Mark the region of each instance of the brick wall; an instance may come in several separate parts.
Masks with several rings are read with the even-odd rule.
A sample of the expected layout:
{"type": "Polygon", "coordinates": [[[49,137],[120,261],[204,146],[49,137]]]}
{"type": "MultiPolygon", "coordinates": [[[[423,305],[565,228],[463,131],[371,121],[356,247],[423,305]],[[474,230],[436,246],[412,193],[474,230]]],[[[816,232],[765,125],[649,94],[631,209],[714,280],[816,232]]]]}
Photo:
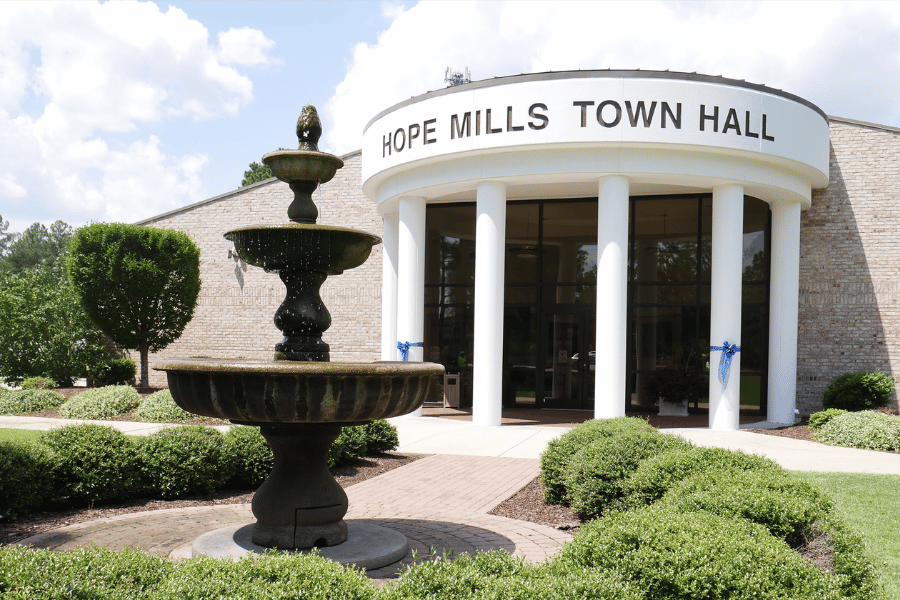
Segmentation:
{"type": "Polygon", "coordinates": [[[823,390],[833,378],[845,372],[859,370],[882,370],[893,376],[896,382],[900,373],[900,221],[900,130],[833,118],[830,122],[831,134],[830,182],[827,189],[814,192],[810,209],[802,213],[801,237],[797,407],[804,414],[820,410],[823,390]]]}
{"type": "MultiPolygon", "coordinates": [[[[200,248],[202,289],[194,316],[179,340],[150,358],[151,368],[162,359],[196,357],[270,359],[282,335],[273,323],[273,315],[284,298],[285,288],[278,276],[228,256],[229,243],[222,236],[228,230],[247,225],[284,223],[288,221],[286,210],[294,196],[287,185],[277,180],[269,180],[142,222],[146,225],[180,230],[188,234],[200,248]]],[[[332,316],[332,325],[322,337],[330,346],[332,360],[353,361],[377,360],[380,356],[381,306],[381,263],[382,247],[379,243],[365,265],[328,279],[322,287],[322,297],[332,316]]],[[[332,181],[320,186],[313,196],[319,210],[318,223],[351,227],[381,236],[382,226],[374,205],[361,191],[360,157],[358,152],[344,157],[345,164],[332,181]]],[[[150,370],[151,386],[166,386],[165,374],[150,370]]]]}

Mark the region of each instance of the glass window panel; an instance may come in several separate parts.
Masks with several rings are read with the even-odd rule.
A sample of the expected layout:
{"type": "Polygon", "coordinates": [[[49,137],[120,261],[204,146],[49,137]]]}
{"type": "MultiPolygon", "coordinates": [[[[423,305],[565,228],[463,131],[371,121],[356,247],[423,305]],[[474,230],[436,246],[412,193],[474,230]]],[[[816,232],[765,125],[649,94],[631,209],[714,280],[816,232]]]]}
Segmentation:
{"type": "Polygon", "coordinates": [[[636,304],[673,304],[696,303],[697,299],[697,285],[635,285],[634,300],[636,304]]]}
{"type": "Polygon", "coordinates": [[[768,278],[768,263],[766,251],[766,233],[768,225],[768,205],[764,202],[757,199],[747,197],[744,203],[744,226],[742,255],[743,265],[742,279],[745,283],[756,282],[765,282],[768,278]]]}
{"type": "Polygon", "coordinates": [[[702,212],[700,227],[701,234],[700,251],[700,277],[703,282],[711,281],[711,270],[712,248],[711,236],[712,224],[712,200],[711,196],[704,196],[701,201],[701,214],[702,212]]]}
{"type": "Polygon", "coordinates": [[[744,303],[764,303],[766,300],[766,285],[745,285],[742,286],[742,299],[744,303]]]}
{"type": "Polygon", "coordinates": [[[548,202],[544,204],[543,219],[543,251],[542,256],[543,283],[595,283],[597,274],[597,201],[587,202],[548,202]]]}
{"type": "Polygon", "coordinates": [[[537,386],[537,350],[538,338],[536,309],[532,307],[508,307],[505,312],[505,343],[506,347],[504,373],[505,405],[534,405],[537,386]]]}
{"type": "Polygon", "coordinates": [[[537,288],[533,286],[507,286],[505,292],[505,304],[533,304],[537,302],[537,288]]]}
{"type": "Polygon", "coordinates": [[[513,203],[507,205],[506,240],[506,258],[505,275],[507,283],[537,283],[537,274],[539,251],[539,221],[540,205],[536,203],[513,203]]]}
{"type": "Polygon", "coordinates": [[[456,373],[460,371],[460,359],[466,365],[471,364],[473,335],[473,315],[471,307],[425,307],[425,317],[424,346],[426,359],[430,362],[436,362],[442,364],[448,372],[456,373]]]}
{"type": "Polygon", "coordinates": [[[441,297],[441,288],[438,286],[425,286],[425,304],[439,304],[441,297]]]}
{"type": "Polygon", "coordinates": [[[475,204],[465,205],[428,205],[426,215],[425,284],[474,284],[475,258],[475,204]]]}
{"type": "Polygon", "coordinates": [[[684,282],[695,281],[697,277],[697,255],[698,207],[696,198],[677,199],[669,198],[643,199],[634,202],[634,245],[632,249],[632,277],[640,282],[684,282]]]}

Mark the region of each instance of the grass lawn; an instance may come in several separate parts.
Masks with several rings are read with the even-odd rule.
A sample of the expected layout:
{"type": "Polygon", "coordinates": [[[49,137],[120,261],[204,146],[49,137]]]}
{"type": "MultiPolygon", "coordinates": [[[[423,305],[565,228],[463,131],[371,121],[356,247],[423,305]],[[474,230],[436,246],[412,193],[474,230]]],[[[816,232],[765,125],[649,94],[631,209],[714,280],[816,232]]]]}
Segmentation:
{"type": "Polygon", "coordinates": [[[862,536],[889,598],[900,600],[900,513],[900,475],[804,472],[792,471],[793,475],[816,486],[834,500],[838,512],[855,531],[862,536]]]}
{"type": "Polygon", "coordinates": [[[0,441],[26,440],[27,441],[36,441],[41,432],[37,430],[6,428],[0,428],[0,441]]]}

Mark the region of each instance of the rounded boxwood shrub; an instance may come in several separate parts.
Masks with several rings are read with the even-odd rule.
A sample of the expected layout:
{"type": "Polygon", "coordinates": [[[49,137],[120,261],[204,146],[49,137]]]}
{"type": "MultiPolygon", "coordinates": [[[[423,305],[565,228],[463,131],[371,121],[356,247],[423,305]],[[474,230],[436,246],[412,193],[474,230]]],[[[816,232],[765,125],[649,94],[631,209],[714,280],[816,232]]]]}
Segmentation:
{"type": "Polygon", "coordinates": [[[53,499],[55,491],[54,476],[57,466],[57,459],[47,447],[38,444],[21,441],[0,441],[0,516],[5,519],[13,519],[21,515],[42,507],[53,499]]]}
{"type": "Polygon", "coordinates": [[[136,366],[134,360],[127,358],[118,358],[104,361],[95,365],[91,369],[91,373],[95,383],[104,386],[127,384],[134,381],[136,373],[136,366]]]}
{"type": "Polygon", "coordinates": [[[261,435],[259,427],[236,425],[232,425],[228,432],[224,435],[223,444],[223,463],[228,463],[231,474],[228,485],[240,489],[254,489],[260,486],[270,473],[274,462],[273,454],[265,438],[261,435]]]}
{"type": "Polygon", "coordinates": [[[371,454],[389,452],[394,450],[398,447],[399,443],[398,433],[396,428],[386,420],[376,420],[364,426],[366,445],[366,453],[371,454]]]}
{"type": "Polygon", "coordinates": [[[165,500],[193,494],[204,494],[223,486],[231,477],[230,464],[223,460],[224,436],[217,430],[202,426],[177,426],[164,429],[149,436],[139,444],[139,452],[146,479],[154,493],[165,500]]]}
{"type": "Polygon", "coordinates": [[[41,376],[25,378],[22,382],[21,387],[23,390],[36,389],[51,389],[57,387],[57,384],[52,378],[41,376]]]}
{"type": "Polygon", "coordinates": [[[873,411],[863,411],[859,412],[850,412],[836,416],[826,423],[813,434],[817,441],[831,445],[885,451],[900,451],[900,416],[890,415],[873,411]]]}
{"type": "Polygon", "coordinates": [[[679,448],[688,450],[692,446],[682,438],[655,432],[649,433],[628,434],[597,440],[583,448],[573,456],[568,465],[566,479],[567,501],[581,519],[596,519],[613,506],[624,494],[623,483],[642,461],[657,454],[679,448]]]}
{"type": "Polygon", "coordinates": [[[169,390],[161,390],[150,395],[140,403],[134,414],[134,418],[138,421],[146,422],[177,423],[193,420],[199,417],[184,410],[175,403],[169,390]]]}
{"type": "Polygon", "coordinates": [[[561,504],[565,502],[566,494],[565,480],[568,462],[577,451],[594,440],[629,433],[647,433],[657,431],[644,420],[630,417],[618,417],[610,419],[601,419],[586,421],[555,440],[550,441],[541,456],[541,467],[540,478],[545,490],[545,501],[552,504],[561,504]]]}
{"type": "Polygon", "coordinates": [[[66,401],[65,396],[54,390],[33,388],[19,391],[10,391],[0,396],[0,415],[13,415],[44,411],[59,407],[66,401]]]}
{"type": "Polygon", "coordinates": [[[706,512],[679,513],[656,505],[633,511],[614,513],[586,524],[552,561],[552,566],[561,577],[584,568],[600,568],[624,580],[631,581],[647,600],[681,600],[687,598],[742,600],[759,598],[836,600],[843,597],[836,577],[818,569],[760,526],[746,521],[726,518],[706,512]]]}
{"type": "Polygon", "coordinates": [[[821,428],[826,423],[832,419],[840,415],[848,412],[847,410],[834,408],[830,408],[825,410],[816,412],[810,415],[808,422],[808,426],[812,429],[816,430],[821,428]]]}
{"type": "Polygon", "coordinates": [[[876,408],[884,406],[890,402],[894,389],[894,381],[890,376],[882,372],[859,371],[841,375],[834,379],[826,388],[823,398],[823,408],[837,408],[852,411],[858,411],[876,408]]]}
{"type": "Polygon", "coordinates": [[[58,492],[61,496],[68,497],[70,504],[78,504],[111,501],[126,498],[142,485],[136,444],[118,430],[106,426],[90,424],[80,424],[62,427],[42,433],[39,440],[55,454],[59,462],[57,472],[58,492]]]}
{"type": "Polygon", "coordinates": [[[333,467],[344,466],[367,452],[365,426],[344,426],[339,436],[332,445],[329,451],[328,459],[328,466],[333,467]]]}
{"type": "Polygon", "coordinates": [[[826,517],[833,507],[831,501],[810,484],[796,479],[783,471],[765,470],[734,472],[722,472],[714,469],[693,475],[671,489],[661,500],[660,504],[681,512],[705,511],[725,517],[745,519],[763,526],[774,536],[784,540],[793,548],[802,545],[810,533],[815,522],[826,517]]]}
{"type": "Polygon", "coordinates": [[[141,397],[135,389],[129,386],[106,386],[108,387],[90,389],[71,398],[60,407],[59,416],[68,419],[108,419],[124,415],[138,407],[141,402],[141,397]]]}
{"type": "Polygon", "coordinates": [[[714,470],[718,473],[726,473],[759,470],[781,472],[781,467],[770,459],[760,456],[722,448],[692,447],[680,447],[646,458],[622,484],[623,495],[627,505],[635,507],[650,504],[661,498],[672,487],[684,479],[694,474],[714,470]]]}

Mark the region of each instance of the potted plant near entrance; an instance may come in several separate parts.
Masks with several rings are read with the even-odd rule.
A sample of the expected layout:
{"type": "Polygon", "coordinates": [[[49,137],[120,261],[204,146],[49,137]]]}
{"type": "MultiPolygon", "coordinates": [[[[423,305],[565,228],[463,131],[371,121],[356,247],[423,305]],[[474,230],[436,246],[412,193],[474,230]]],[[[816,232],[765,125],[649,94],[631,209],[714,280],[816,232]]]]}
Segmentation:
{"type": "Polygon", "coordinates": [[[655,388],[655,394],[659,399],[659,416],[688,416],[688,403],[696,402],[700,397],[704,388],[704,377],[696,369],[689,366],[691,361],[682,357],[682,360],[674,361],[674,366],[656,370],[652,381],[655,388]]]}

